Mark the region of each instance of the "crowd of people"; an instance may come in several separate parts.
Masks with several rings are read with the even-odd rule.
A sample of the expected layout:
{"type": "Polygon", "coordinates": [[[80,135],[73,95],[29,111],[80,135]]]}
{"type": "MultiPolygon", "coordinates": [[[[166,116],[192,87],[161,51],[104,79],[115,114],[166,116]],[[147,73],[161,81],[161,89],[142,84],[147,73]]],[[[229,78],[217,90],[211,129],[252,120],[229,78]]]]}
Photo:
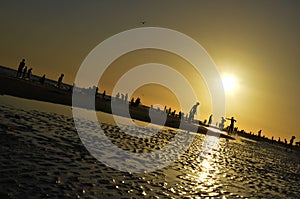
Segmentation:
{"type": "MultiPolygon", "coordinates": [[[[25,59],[22,59],[20,63],[19,64],[16,75],[17,78],[26,79],[31,80],[32,72],[33,69],[26,66],[25,59]]],[[[61,88],[63,83],[62,84],[63,80],[64,74],[61,74],[58,79],[56,86],[56,87],[61,88]]],[[[42,84],[44,84],[46,79],[46,75],[44,74],[41,78],[40,76],[39,82],[42,84]]]]}
{"type": "MultiPolygon", "coordinates": [[[[208,123],[206,124],[207,120],[202,123],[199,121],[200,124],[202,124],[209,126],[213,126],[218,128],[221,130],[226,130],[230,136],[230,134],[238,133],[238,128],[234,126],[237,121],[234,117],[228,118],[222,117],[219,123],[217,122],[215,126],[213,124],[213,115],[211,114],[208,119],[208,123]],[[227,120],[230,121],[230,125],[225,128],[225,123],[227,120]]],[[[186,114],[180,111],[176,115],[176,110],[174,110],[170,107],[165,106],[163,111],[158,109],[158,111],[165,113],[170,117],[184,119],[191,123],[196,123],[195,116],[200,103],[196,102],[192,107],[189,112],[186,114]]],[[[32,71],[33,69],[26,66],[25,59],[22,59],[18,67],[16,75],[17,78],[25,79],[29,80],[31,79],[32,71]]],[[[118,92],[115,97],[114,100],[121,103],[125,104],[129,104],[132,106],[138,106],[141,104],[141,100],[138,96],[136,99],[132,98],[129,103],[128,98],[128,94],[123,94],[118,92]]],[[[98,87],[94,86],[90,88],[86,89],[82,88],[78,88],[73,85],[70,89],[74,88],[84,94],[91,94],[97,96],[95,97],[99,96],[98,87]]],[[[287,146],[287,150],[289,149],[292,150],[292,146],[296,137],[292,135],[289,144],[285,138],[283,143],[279,138],[277,142],[285,144],[287,146]]],[[[57,88],[63,88],[63,82],[64,74],[61,74],[58,78],[56,85],[57,88]]],[[[40,84],[44,84],[46,79],[45,73],[39,80],[40,84]]],[[[257,136],[258,138],[262,137],[262,130],[259,130],[257,136]]],[[[106,96],[105,89],[101,95],[104,100],[106,96]]],[[[296,145],[300,147],[300,142],[296,142],[296,145]]],[[[153,110],[153,105],[151,105],[149,110],[153,110]]],[[[275,142],[274,137],[273,136],[271,142],[275,142]]],[[[246,134],[242,129],[241,134],[246,134]]],[[[250,131],[250,135],[252,135],[251,133],[250,131]]]]}

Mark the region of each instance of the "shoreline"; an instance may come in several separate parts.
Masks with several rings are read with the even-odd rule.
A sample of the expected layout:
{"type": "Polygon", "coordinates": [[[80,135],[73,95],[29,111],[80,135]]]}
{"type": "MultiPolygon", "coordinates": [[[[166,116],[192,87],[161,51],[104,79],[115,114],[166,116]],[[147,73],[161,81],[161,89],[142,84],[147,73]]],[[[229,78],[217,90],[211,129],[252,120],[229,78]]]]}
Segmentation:
{"type": "MultiPolygon", "coordinates": [[[[60,89],[51,84],[47,84],[41,85],[38,81],[34,80],[30,80],[22,79],[3,74],[0,74],[0,85],[7,85],[0,88],[0,95],[8,95],[22,98],[35,100],[47,102],[69,106],[72,107],[72,90],[60,89]]],[[[164,126],[179,129],[180,122],[181,124],[181,129],[186,130],[197,129],[197,133],[206,134],[208,133],[208,129],[205,126],[189,123],[185,121],[182,122],[179,118],[167,116],[167,119],[164,126]]],[[[126,106],[129,106],[130,115],[132,119],[139,120],[145,122],[150,122],[149,111],[149,107],[141,105],[133,107],[128,104],[119,104],[117,108],[121,110],[126,106]]],[[[111,114],[111,99],[104,99],[101,97],[95,97],[95,107],[96,111],[100,111],[111,114]]],[[[235,139],[228,135],[221,133],[220,136],[222,138],[231,139],[235,139]]],[[[219,136],[219,135],[210,131],[209,132],[210,135],[219,136]]],[[[116,114],[120,116],[126,116],[121,114],[116,114]]]]}

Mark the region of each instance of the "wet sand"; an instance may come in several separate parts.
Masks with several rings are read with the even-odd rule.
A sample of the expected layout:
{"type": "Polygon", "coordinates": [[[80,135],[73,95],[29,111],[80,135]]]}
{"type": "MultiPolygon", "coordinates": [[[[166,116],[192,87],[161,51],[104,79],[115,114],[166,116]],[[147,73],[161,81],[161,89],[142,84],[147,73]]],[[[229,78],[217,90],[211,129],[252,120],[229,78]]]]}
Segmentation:
{"type": "MultiPolygon", "coordinates": [[[[225,138],[221,139],[213,151],[205,158],[199,156],[199,148],[202,144],[205,136],[197,133],[192,144],[188,149],[179,159],[168,166],[152,172],[141,174],[122,172],[108,167],[93,157],[82,144],[74,126],[74,122],[68,111],[70,107],[46,103],[13,99],[6,103],[8,98],[0,96],[1,100],[0,110],[0,148],[1,152],[0,161],[0,198],[145,198],[273,198],[299,198],[300,176],[300,156],[299,152],[290,153],[276,145],[260,142],[251,141],[240,138],[226,142],[225,138]]],[[[132,137],[113,124],[108,119],[101,124],[108,137],[117,145],[126,150],[136,153],[160,148],[166,144],[175,132],[171,129],[165,129],[156,139],[148,140],[143,140],[132,137]]],[[[100,117],[104,119],[110,114],[101,113],[100,117]]],[[[129,125],[127,131],[134,130],[129,125]]]]}

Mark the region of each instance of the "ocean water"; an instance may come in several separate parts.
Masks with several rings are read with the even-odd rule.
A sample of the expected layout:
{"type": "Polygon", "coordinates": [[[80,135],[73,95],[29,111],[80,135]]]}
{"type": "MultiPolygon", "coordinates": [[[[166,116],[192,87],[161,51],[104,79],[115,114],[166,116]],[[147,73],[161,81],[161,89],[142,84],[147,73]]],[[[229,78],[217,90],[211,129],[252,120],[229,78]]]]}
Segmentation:
{"type": "MultiPolygon", "coordinates": [[[[198,155],[206,135],[196,135],[191,145],[185,153],[175,161],[165,167],[151,172],[141,173],[134,173],[124,172],[108,167],[90,154],[83,144],[77,133],[72,116],[70,107],[48,103],[5,96],[0,96],[0,198],[300,198],[300,151],[288,152],[279,145],[262,142],[257,142],[238,137],[234,140],[219,139],[213,150],[204,157],[198,155]]],[[[128,136],[127,131],[134,131],[135,127],[127,126],[125,120],[125,130],[116,126],[111,115],[98,112],[97,116],[103,121],[101,125],[109,139],[118,147],[131,152],[142,153],[150,150],[158,150],[167,144],[169,140],[176,134],[176,130],[166,128],[154,139],[144,139],[128,136]]],[[[92,125],[86,120],[86,126],[92,125]]]]}

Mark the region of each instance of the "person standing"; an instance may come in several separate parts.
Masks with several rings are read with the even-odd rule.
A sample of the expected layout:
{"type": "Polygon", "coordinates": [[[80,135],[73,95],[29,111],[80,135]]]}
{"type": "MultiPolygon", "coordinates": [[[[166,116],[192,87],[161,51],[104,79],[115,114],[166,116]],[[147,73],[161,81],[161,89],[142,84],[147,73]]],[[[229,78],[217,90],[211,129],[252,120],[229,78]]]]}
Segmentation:
{"type": "Polygon", "coordinates": [[[60,88],[62,84],[62,79],[63,81],[64,74],[61,74],[59,78],[57,83],[57,87],[60,88]]]}
{"type": "Polygon", "coordinates": [[[208,125],[210,126],[212,123],[212,119],[213,115],[211,114],[209,118],[208,125]]]}
{"type": "Polygon", "coordinates": [[[18,68],[16,77],[21,77],[22,75],[23,69],[25,66],[25,59],[21,59],[23,60],[19,63],[19,67],[18,68]]]}
{"type": "Polygon", "coordinates": [[[45,73],[39,80],[39,82],[43,85],[45,81],[45,75],[46,77],[45,73]]]}
{"type": "Polygon", "coordinates": [[[219,125],[220,130],[223,130],[224,128],[224,127],[226,120],[224,117],[221,117],[221,121],[219,125]]]}
{"type": "Polygon", "coordinates": [[[232,118],[227,118],[225,119],[230,120],[230,125],[228,131],[229,134],[233,133],[234,129],[234,123],[237,122],[234,118],[235,117],[230,117],[232,118]]]}
{"type": "Polygon", "coordinates": [[[24,70],[23,68],[22,78],[26,78],[27,72],[27,66],[25,66],[24,70]]]}
{"type": "Polygon", "coordinates": [[[195,121],[194,120],[194,115],[197,114],[197,109],[200,103],[198,101],[191,109],[189,113],[189,119],[187,119],[191,122],[195,121]]]}
{"type": "Polygon", "coordinates": [[[286,150],[287,152],[288,148],[292,151],[293,147],[293,143],[296,137],[294,136],[292,136],[290,142],[287,146],[286,150]]]}
{"type": "Polygon", "coordinates": [[[32,69],[31,67],[27,72],[27,78],[30,80],[31,79],[32,69]]]}

